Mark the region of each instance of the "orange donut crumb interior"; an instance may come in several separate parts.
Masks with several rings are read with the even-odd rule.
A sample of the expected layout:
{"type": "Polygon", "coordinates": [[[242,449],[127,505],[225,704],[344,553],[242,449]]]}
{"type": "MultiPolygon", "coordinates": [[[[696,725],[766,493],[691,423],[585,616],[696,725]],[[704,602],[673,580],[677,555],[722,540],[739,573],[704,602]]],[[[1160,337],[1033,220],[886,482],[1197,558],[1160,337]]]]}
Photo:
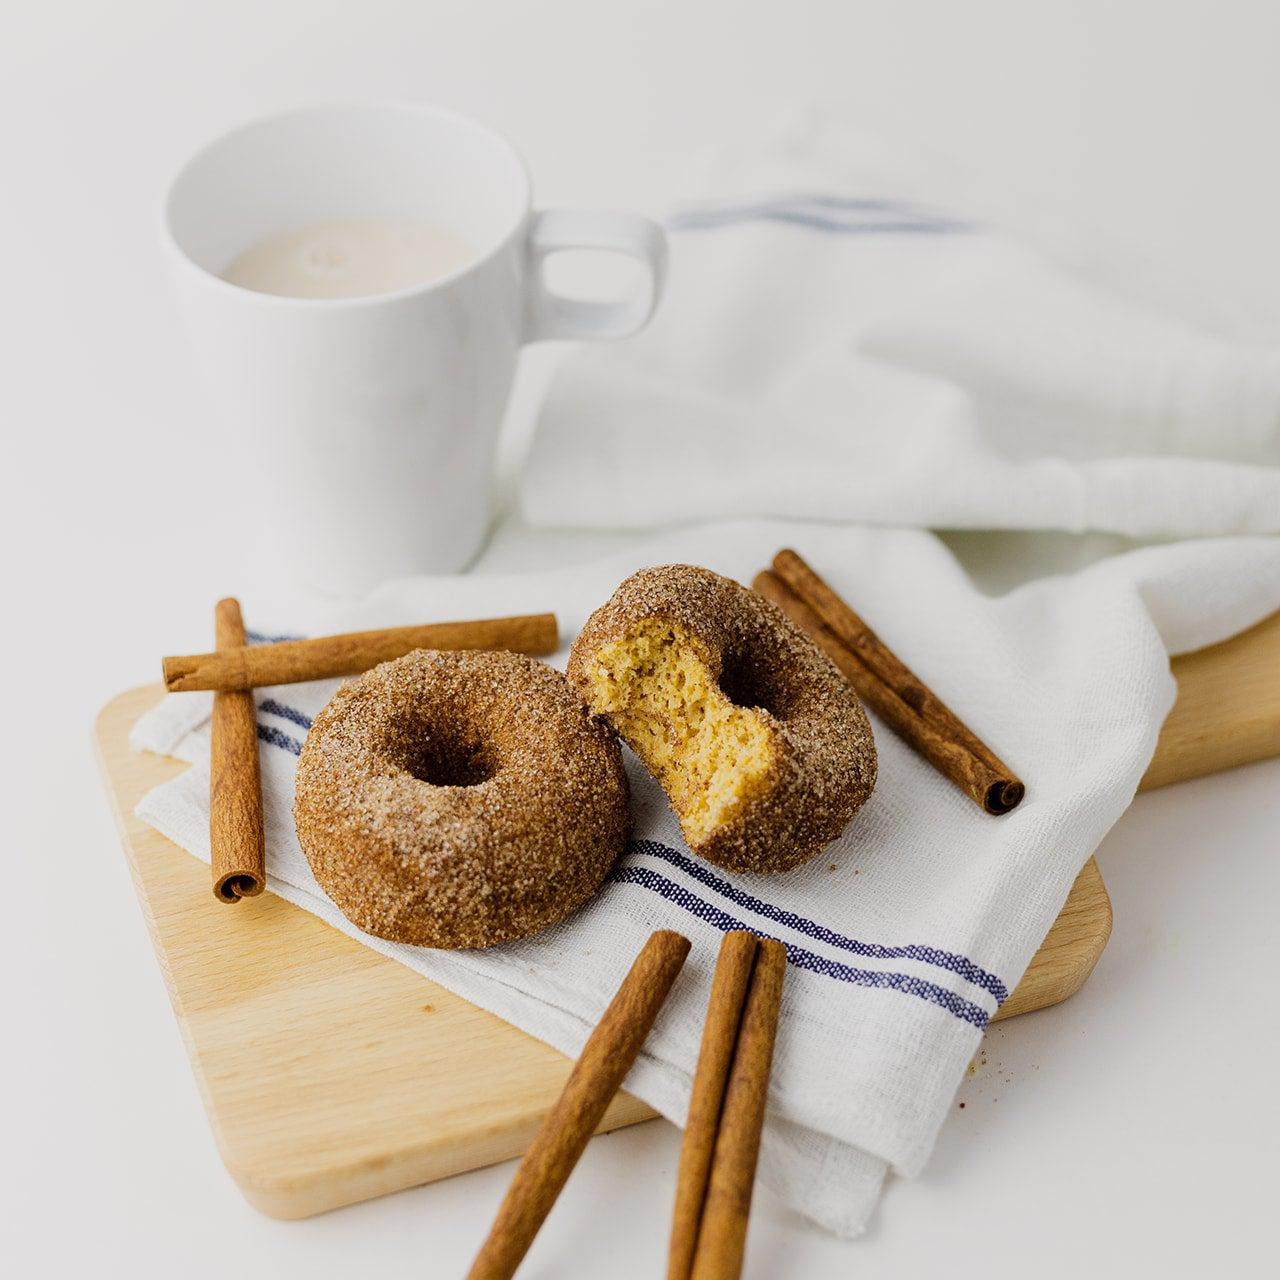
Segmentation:
{"type": "Polygon", "coordinates": [[[673,805],[688,843],[694,848],[734,816],[742,804],[760,792],[777,756],[772,729],[758,711],[735,705],[716,684],[686,630],[678,624],[648,618],[631,626],[622,638],[597,649],[588,666],[593,711],[606,717],[663,787],[673,805]]]}

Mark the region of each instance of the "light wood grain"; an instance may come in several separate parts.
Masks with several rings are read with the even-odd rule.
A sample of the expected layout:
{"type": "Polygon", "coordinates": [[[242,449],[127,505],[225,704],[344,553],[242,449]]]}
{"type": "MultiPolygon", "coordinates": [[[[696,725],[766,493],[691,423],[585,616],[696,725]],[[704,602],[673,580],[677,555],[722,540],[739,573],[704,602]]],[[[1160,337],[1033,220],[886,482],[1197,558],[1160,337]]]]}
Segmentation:
{"type": "MultiPolygon", "coordinates": [[[[557,1052],[389,959],[383,958],[271,893],[243,902],[232,912],[209,901],[208,868],[132,816],[141,794],[186,767],[179,762],[129,751],[126,734],[139,715],[163,695],[158,685],[123,693],[100,713],[95,732],[98,752],[144,913],[223,1158],[251,1204],[274,1217],[300,1217],[520,1155],[565,1083],[571,1063],[557,1052]]],[[[1228,644],[1174,661],[1181,688],[1144,786],[1155,786],[1280,752],[1280,619],[1279,615],[1228,644]]],[[[1026,975],[997,1016],[1006,1017],[1057,1002],[1079,989],[1101,954],[1111,927],[1111,905],[1096,865],[1091,859],[1026,975]]],[[[600,1123],[603,1131],[650,1117],[649,1107],[620,1092],[600,1123]]]]}
{"type": "Polygon", "coordinates": [[[1178,683],[1178,699],[1166,720],[1152,761],[1139,789],[1150,789],[1280,755],[1280,613],[1275,613],[1251,629],[1220,644],[1175,658],[1171,664],[1178,683]]]}

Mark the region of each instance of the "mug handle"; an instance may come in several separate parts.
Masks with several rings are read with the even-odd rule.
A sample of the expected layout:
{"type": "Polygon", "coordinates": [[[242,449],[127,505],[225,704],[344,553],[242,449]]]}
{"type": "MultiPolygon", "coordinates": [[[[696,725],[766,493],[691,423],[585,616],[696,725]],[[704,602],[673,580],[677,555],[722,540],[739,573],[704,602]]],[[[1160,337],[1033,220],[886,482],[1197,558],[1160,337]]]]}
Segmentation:
{"type": "Polygon", "coordinates": [[[644,216],[625,213],[550,209],[532,213],[526,239],[526,261],[525,342],[555,339],[621,339],[635,334],[648,322],[661,296],[666,273],[667,245],[665,233],[659,224],[644,216]],[[615,302],[588,301],[568,298],[547,290],[543,263],[551,253],[574,249],[611,250],[631,256],[648,268],[648,283],[635,297],[615,302]]]}

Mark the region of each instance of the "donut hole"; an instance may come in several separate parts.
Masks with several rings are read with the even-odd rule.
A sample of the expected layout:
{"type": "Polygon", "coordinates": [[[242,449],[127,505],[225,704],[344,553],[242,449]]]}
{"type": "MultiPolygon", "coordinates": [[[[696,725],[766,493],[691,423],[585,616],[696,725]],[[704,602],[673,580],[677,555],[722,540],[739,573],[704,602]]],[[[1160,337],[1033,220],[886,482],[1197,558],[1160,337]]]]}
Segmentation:
{"type": "Polygon", "coordinates": [[[733,817],[736,810],[762,792],[777,755],[772,729],[754,705],[743,705],[755,689],[747,668],[735,669],[728,689],[714,678],[701,648],[682,625],[659,619],[646,619],[631,626],[622,637],[598,649],[588,664],[592,710],[605,716],[664,788],[676,812],[687,840],[695,846],[733,817]]]}
{"type": "Polygon", "coordinates": [[[488,780],[494,773],[479,742],[464,740],[448,740],[436,735],[425,735],[404,754],[401,766],[414,778],[435,787],[465,787],[476,786],[488,780]]]}
{"type": "Polygon", "coordinates": [[[738,708],[775,712],[774,697],[775,692],[769,685],[758,666],[745,660],[740,654],[726,655],[718,683],[720,690],[738,708]]]}

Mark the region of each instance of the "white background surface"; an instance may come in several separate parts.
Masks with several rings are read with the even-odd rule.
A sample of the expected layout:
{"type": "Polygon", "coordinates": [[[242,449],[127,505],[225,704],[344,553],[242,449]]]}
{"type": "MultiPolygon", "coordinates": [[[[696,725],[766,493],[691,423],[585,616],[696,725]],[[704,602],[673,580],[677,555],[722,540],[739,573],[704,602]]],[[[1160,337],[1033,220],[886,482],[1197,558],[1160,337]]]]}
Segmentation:
{"type": "MultiPolygon", "coordinates": [[[[500,1166],[299,1224],[272,1223],[246,1208],[218,1161],[94,771],[87,738],[91,714],[117,690],[156,678],[159,654],[206,647],[211,601],[236,591],[253,619],[305,627],[308,599],[271,591],[252,555],[253,511],[271,501],[248,458],[216,458],[216,438],[167,302],[155,240],[156,201],[166,176],[192,147],[242,117],[307,100],[424,98],[476,113],[508,133],[530,157],[541,200],[655,210],[693,150],[757,134],[817,92],[855,119],[953,158],[1008,221],[1034,227],[1061,255],[1233,328],[1280,336],[1276,127],[1280,120],[1280,10],[1270,3],[828,3],[288,3],[7,5],[0,12],[0,428],[3,432],[4,754],[5,883],[0,1268],[18,1275],[459,1276],[484,1231],[511,1172],[500,1166]]],[[[1098,854],[1116,906],[1116,933],[1092,981],[1068,1005],[996,1026],[924,1177],[890,1187],[871,1235],[854,1245],[822,1236],[760,1194],[747,1258],[749,1276],[1272,1275],[1280,1012],[1272,983],[1279,763],[1269,763],[1140,798],[1098,854]]],[[[593,1142],[521,1275],[660,1275],[679,1134],[661,1121],[593,1142]]],[[[508,534],[503,559],[529,561],[538,551],[508,534]]]]}

